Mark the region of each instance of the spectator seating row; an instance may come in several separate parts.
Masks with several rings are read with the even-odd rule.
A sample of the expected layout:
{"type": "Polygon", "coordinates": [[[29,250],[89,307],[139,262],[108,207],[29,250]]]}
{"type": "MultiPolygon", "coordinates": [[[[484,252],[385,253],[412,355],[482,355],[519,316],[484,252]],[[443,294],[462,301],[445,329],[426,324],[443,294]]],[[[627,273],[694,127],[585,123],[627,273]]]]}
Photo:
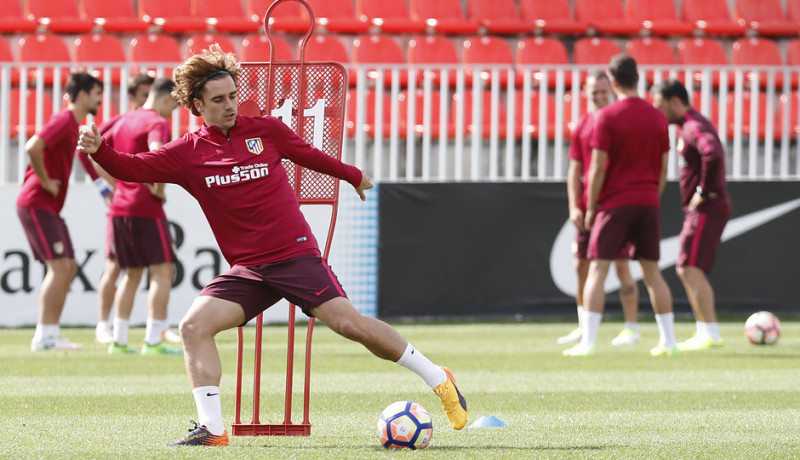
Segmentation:
{"type": "MultiPolygon", "coordinates": [[[[459,105],[463,103],[464,136],[470,136],[477,128],[472,122],[473,92],[467,90],[463,97],[458,94],[448,94],[447,125],[443,133],[440,124],[441,93],[435,89],[429,96],[430,123],[425,125],[425,93],[421,88],[414,91],[413,111],[414,115],[413,131],[418,137],[428,134],[435,139],[442,135],[453,138],[456,132],[455,119],[459,105]]],[[[532,91],[529,103],[529,123],[523,124],[525,106],[524,102],[525,92],[517,90],[514,96],[514,138],[520,140],[526,130],[534,140],[540,136],[540,98],[546,93],[546,123],[547,137],[551,140],[556,137],[556,99],[553,92],[532,91]]],[[[23,128],[28,138],[35,132],[37,95],[36,91],[28,91],[26,97],[26,123],[20,124],[19,120],[20,88],[12,88],[9,95],[11,138],[16,138],[23,128]]],[[[800,93],[795,91],[788,97],[782,94],[773,105],[774,140],[781,140],[785,108],[788,103],[790,137],[800,136],[800,122],[799,111],[800,93]]],[[[751,91],[742,91],[742,133],[748,136],[757,125],[759,140],[766,139],[766,123],[768,111],[768,97],[766,92],[758,92],[757,124],[751,122],[751,91]]],[[[375,89],[366,89],[364,120],[360,129],[372,138],[376,136],[376,118],[375,111],[377,95],[375,89]]],[[[406,138],[412,96],[407,89],[399,92],[397,103],[398,119],[397,135],[401,138],[406,138]]],[[[491,109],[491,91],[485,90],[479,93],[482,100],[482,134],[485,139],[491,135],[492,114],[491,109]]],[[[568,138],[577,121],[572,118],[572,94],[566,93],[562,101],[563,137],[568,138]]],[[[356,135],[356,89],[348,90],[346,133],[350,138],[356,135]]],[[[391,93],[385,90],[382,94],[382,138],[389,138],[391,134],[391,93]]],[[[726,135],[730,140],[734,135],[734,93],[730,92],[726,100],[726,135]]],[[[506,99],[505,94],[498,103],[498,134],[500,138],[506,138],[507,120],[506,99]]],[[[53,101],[48,92],[40,93],[43,105],[42,120],[46,120],[53,112],[53,101]]],[[[719,105],[717,97],[712,95],[709,108],[711,122],[719,126],[719,105]]],[[[580,93],[578,115],[588,110],[588,100],[584,94],[580,93]]],[[[181,130],[188,130],[188,112],[181,111],[181,130]]],[[[700,91],[695,91],[692,96],[693,106],[700,108],[700,91]]],[[[96,121],[101,123],[104,110],[101,104],[96,121]]],[[[111,117],[119,112],[113,103],[110,109],[111,117]]]]}
{"type": "MultiPolygon", "coordinates": [[[[413,99],[413,133],[418,136],[429,134],[434,140],[443,135],[454,139],[456,131],[456,111],[463,102],[464,136],[470,136],[477,128],[472,122],[473,92],[467,91],[463,96],[459,94],[448,94],[447,119],[447,128],[440,127],[441,92],[435,90],[431,92],[428,100],[430,123],[424,123],[425,95],[424,90],[416,89],[413,99]]],[[[526,130],[534,140],[541,134],[540,117],[540,98],[546,93],[546,127],[548,139],[553,140],[556,136],[556,99],[553,92],[532,91],[529,101],[529,123],[523,124],[525,93],[519,90],[514,93],[514,112],[513,135],[516,140],[521,139],[526,130]]],[[[794,91],[789,97],[782,95],[773,102],[773,140],[781,140],[785,108],[788,103],[790,138],[796,138],[800,133],[800,121],[799,112],[800,93],[794,91]]],[[[759,140],[765,140],[768,114],[768,97],[766,92],[757,92],[758,106],[756,123],[751,122],[751,91],[743,91],[741,115],[742,133],[747,136],[754,132],[757,126],[759,140]]],[[[365,100],[365,114],[360,129],[370,137],[376,137],[376,91],[368,88],[365,100]]],[[[405,138],[410,118],[411,97],[409,91],[404,90],[399,93],[397,103],[398,122],[397,133],[399,138],[405,138]]],[[[483,138],[490,138],[492,124],[491,91],[485,90],[480,93],[482,101],[482,111],[481,130],[483,138]]],[[[577,121],[572,118],[572,94],[566,93],[562,102],[563,138],[568,139],[577,121]]],[[[381,136],[388,139],[391,135],[391,92],[382,92],[382,111],[381,136]]],[[[735,126],[735,93],[727,94],[725,130],[728,139],[733,139],[735,126]]],[[[356,89],[351,89],[348,94],[348,118],[346,129],[348,137],[354,137],[358,128],[352,115],[356,112],[356,89]]],[[[498,122],[497,130],[499,138],[506,139],[507,117],[506,95],[500,98],[497,116],[498,122]]],[[[712,95],[709,108],[710,120],[719,127],[719,103],[717,97],[712,95]]],[[[578,104],[578,115],[587,112],[588,100],[582,92],[578,104]]],[[[693,91],[692,105],[700,109],[700,91],[693,91]]]]}
{"type": "MultiPolygon", "coordinates": [[[[604,65],[616,54],[625,51],[644,65],[660,65],[670,69],[676,65],[719,66],[732,64],[738,66],[800,66],[800,38],[788,41],[785,58],[775,40],[758,37],[742,37],[732,44],[730,61],[721,42],[714,39],[699,37],[681,39],[677,45],[677,54],[669,42],[661,38],[647,37],[631,38],[622,48],[614,40],[604,37],[585,37],[575,41],[571,60],[563,41],[550,37],[528,37],[518,40],[514,52],[506,39],[491,35],[471,36],[462,41],[460,52],[453,39],[439,35],[422,35],[411,37],[403,48],[394,37],[377,34],[356,36],[351,43],[352,56],[348,56],[347,48],[340,36],[320,34],[311,37],[306,46],[305,59],[309,61],[334,61],[354,64],[411,65],[453,66],[464,65],[467,85],[472,85],[472,68],[484,65],[511,66],[565,65],[569,64],[604,65]]],[[[72,56],[62,37],[54,34],[28,34],[19,39],[18,55],[15,61],[8,41],[0,36],[0,62],[14,62],[27,65],[50,62],[73,62],[79,66],[101,63],[131,64],[133,73],[145,66],[160,63],[176,63],[214,43],[219,43],[223,50],[236,53],[242,61],[263,62],[269,59],[270,47],[265,35],[256,33],[245,36],[239,49],[226,35],[201,33],[189,37],[183,49],[172,36],[164,34],[140,34],[131,39],[127,56],[122,43],[113,34],[86,34],[75,37],[72,56]]],[[[275,35],[276,60],[294,59],[296,54],[285,39],[275,35]]],[[[534,71],[536,81],[546,78],[550,89],[556,86],[555,71],[546,72],[534,71]]],[[[514,81],[517,86],[522,85],[526,70],[518,67],[514,81]]],[[[46,84],[52,84],[54,71],[50,67],[44,76],[46,84]]],[[[779,89],[783,84],[783,72],[776,72],[775,83],[779,89]]],[[[110,77],[115,84],[120,81],[120,69],[115,69],[110,77]]],[[[760,85],[765,88],[768,82],[767,73],[763,72],[759,76],[760,85]]],[[[356,85],[358,74],[353,68],[350,75],[350,85],[356,85]]],[[[11,77],[12,85],[19,82],[19,71],[16,67],[11,77]]],[[[451,71],[448,76],[449,84],[454,87],[457,72],[451,71]]],[[[720,74],[714,70],[712,77],[715,88],[719,85],[720,74]]],[[[407,86],[408,74],[401,71],[401,86],[407,86]]],[[[500,72],[501,85],[507,84],[508,73],[500,72]]],[[[491,83],[491,74],[483,72],[480,76],[487,83],[491,83]]],[[[572,76],[569,72],[565,79],[566,87],[572,86],[572,76]]],[[[32,81],[36,69],[30,67],[28,81],[32,81]]],[[[793,75],[791,81],[793,87],[798,87],[798,77],[793,75]]],[[[698,70],[693,76],[697,83],[703,78],[698,70]]],[[[440,73],[433,74],[434,84],[439,84],[440,73]]],[[[652,72],[647,75],[649,84],[654,81],[652,72]]],[[[390,72],[386,71],[385,84],[389,84],[390,72]]],[[[730,76],[727,83],[732,86],[735,80],[730,76]]],[[[61,78],[68,76],[65,68],[61,78]]],[[[98,76],[105,77],[99,69],[98,76]]]]}
{"type": "MultiPolygon", "coordinates": [[[[362,34],[374,29],[387,33],[421,33],[427,31],[444,34],[470,35],[482,31],[494,34],[589,34],[636,35],[644,32],[656,35],[689,35],[698,31],[709,35],[740,36],[749,31],[768,36],[796,36],[800,31],[800,0],[785,0],[787,6],[785,14],[781,0],[735,0],[732,14],[726,0],[680,0],[680,17],[674,0],[307,0],[313,9],[317,26],[335,33],[362,34]]],[[[270,2],[262,0],[233,0],[6,0],[0,24],[0,33],[33,31],[40,26],[54,33],[86,33],[95,28],[110,32],[141,32],[153,28],[169,33],[191,33],[212,30],[221,32],[248,33],[258,31],[270,2]]],[[[278,31],[301,33],[308,29],[309,19],[305,9],[290,1],[279,6],[273,12],[271,26],[278,31]]]]}

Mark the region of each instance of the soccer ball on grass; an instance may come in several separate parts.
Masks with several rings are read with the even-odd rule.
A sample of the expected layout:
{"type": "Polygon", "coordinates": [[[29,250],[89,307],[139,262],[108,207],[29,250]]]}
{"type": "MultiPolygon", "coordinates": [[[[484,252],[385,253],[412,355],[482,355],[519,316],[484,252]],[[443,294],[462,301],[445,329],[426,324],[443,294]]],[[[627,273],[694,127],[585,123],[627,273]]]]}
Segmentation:
{"type": "Polygon", "coordinates": [[[382,445],[388,449],[423,449],[430,443],[433,431],[432,419],[424,407],[414,402],[408,401],[397,401],[386,407],[380,415],[377,424],[378,436],[382,445]]]}
{"type": "Polygon", "coordinates": [[[774,344],[778,341],[781,333],[781,325],[779,319],[772,313],[765,311],[761,311],[751,315],[747,320],[744,327],[745,336],[751,343],[759,345],[774,344]]]}

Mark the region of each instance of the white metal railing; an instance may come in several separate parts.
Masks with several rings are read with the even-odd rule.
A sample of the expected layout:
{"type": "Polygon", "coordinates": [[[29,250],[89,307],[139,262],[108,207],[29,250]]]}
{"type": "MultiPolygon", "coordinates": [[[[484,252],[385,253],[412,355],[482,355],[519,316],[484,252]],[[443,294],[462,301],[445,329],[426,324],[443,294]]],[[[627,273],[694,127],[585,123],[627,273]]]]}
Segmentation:
{"type": "MultiPolygon", "coordinates": [[[[376,181],[565,181],[570,127],[587,108],[577,84],[587,72],[600,67],[572,66],[399,66],[377,65],[352,68],[356,82],[349,92],[346,139],[342,159],[366,170],[376,181]]],[[[639,93],[646,97],[649,84],[672,78],[692,82],[693,105],[714,121],[727,152],[727,173],[730,180],[780,180],[800,178],[800,106],[796,87],[800,77],[800,68],[719,66],[698,68],[676,66],[665,68],[642,66],[639,93]]],[[[27,163],[24,145],[30,131],[40,130],[47,114],[62,108],[62,68],[70,68],[71,64],[61,63],[33,64],[20,67],[0,63],[0,184],[18,183],[27,163]],[[41,75],[46,68],[54,70],[53,86],[46,86],[42,78],[29,79],[30,69],[41,75]],[[19,83],[11,83],[13,69],[19,69],[19,83]]],[[[129,65],[93,63],[81,67],[100,70],[107,76],[111,70],[120,70],[122,86],[105,81],[102,119],[128,108],[128,96],[123,84],[134,69],[129,65]]],[[[197,127],[197,119],[184,109],[177,109],[173,118],[173,138],[197,127]]],[[[674,130],[670,130],[672,151],[668,174],[671,180],[678,177],[674,130]]],[[[178,63],[138,64],[160,76],[178,63]]],[[[83,174],[76,168],[77,180],[83,180],[83,174]]]]}

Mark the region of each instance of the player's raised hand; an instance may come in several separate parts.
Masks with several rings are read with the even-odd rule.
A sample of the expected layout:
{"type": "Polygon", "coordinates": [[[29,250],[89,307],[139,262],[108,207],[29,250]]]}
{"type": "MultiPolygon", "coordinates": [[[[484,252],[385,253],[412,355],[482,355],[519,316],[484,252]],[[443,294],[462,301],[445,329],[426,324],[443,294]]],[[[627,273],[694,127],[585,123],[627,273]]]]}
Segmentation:
{"type": "Polygon", "coordinates": [[[362,178],[361,183],[356,189],[356,190],[360,197],[362,201],[366,201],[366,196],[364,192],[366,190],[373,188],[374,186],[371,181],[371,179],[362,169],[362,178]]]}
{"type": "Polygon", "coordinates": [[[95,153],[99,148],[102,141],[102,137],[95,123],[93,121],[90,125],[84,125],[79,130],[79,137],[77,149],[90,154],[95,153]]]}

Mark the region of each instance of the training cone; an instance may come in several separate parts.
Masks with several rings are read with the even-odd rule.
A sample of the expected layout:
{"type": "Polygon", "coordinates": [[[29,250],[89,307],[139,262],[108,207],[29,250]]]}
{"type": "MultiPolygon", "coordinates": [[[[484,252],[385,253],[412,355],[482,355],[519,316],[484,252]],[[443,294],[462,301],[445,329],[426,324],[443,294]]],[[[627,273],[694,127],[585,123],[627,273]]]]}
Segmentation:
{"type": "Polygon", "coordinates": [[[469,428],[480,428],[503,427],[508,427],[509,425],[504,422],[496,416],[482,416],[469,426],[469,428]]]}

